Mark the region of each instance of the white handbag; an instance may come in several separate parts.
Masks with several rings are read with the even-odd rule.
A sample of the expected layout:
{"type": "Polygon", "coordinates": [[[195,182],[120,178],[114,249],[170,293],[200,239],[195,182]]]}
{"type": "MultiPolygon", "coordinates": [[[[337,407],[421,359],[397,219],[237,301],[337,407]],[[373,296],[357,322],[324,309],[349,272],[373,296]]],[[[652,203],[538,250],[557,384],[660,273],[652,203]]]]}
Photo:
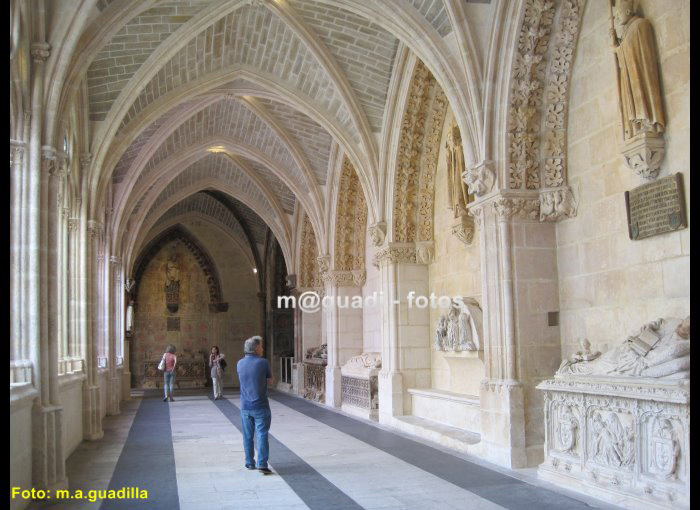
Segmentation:
{"type": "Polygon", "coordinates": [[[157,368],[161,371],[165,370],[166,363],[165,358],[165,354],[164,354],[157,368]]]}

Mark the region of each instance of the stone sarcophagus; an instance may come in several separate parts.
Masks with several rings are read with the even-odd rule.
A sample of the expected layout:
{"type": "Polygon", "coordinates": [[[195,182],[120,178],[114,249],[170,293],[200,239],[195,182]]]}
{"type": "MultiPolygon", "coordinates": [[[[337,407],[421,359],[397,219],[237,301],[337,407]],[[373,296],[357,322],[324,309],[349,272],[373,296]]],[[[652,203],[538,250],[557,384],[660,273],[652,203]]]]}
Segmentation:
{"type": "Polygon", "coordinates": [[[588,344],[572,358],[564,361],[553,379],[543,381],[538,388],[544,392],[545,436],[544,462],[539,466],[538,476],[543,479],[628,508],[689,508],[690,476],[690,450],[689,319],[660,319],[644,326],[640,332],[615,349],[604,354],[590,352],[588,344]]]}
{"type": "Polygon", "coordinates": [[[379,407],[378,398],[378,374],[381,367],[381,354],[377,352],[369,352],[350,358],[341,369],[341,408],[345,411],[369,419],[377,420],[379,407]]]}
{"type": "Polygon", "coordinates": [[[318,402],[325,403],[325,371],[327,363],[327,348],[325,344],[317,348],[312,348],[307,350],[303,365],[304,380],[303,397],[318,402]]]}

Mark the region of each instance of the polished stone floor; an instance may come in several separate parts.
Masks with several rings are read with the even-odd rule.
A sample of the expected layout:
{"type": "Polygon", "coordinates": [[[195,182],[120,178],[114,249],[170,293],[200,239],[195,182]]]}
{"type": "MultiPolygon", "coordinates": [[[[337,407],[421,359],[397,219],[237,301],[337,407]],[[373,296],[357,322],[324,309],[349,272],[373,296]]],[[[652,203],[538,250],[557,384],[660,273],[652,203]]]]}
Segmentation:
{"type": "Polygon", "coordinates": [[[148,500],[60,501],[43,507],[67,509],[130,509],[207,510],[256,508],[271,509],[502,509],[556,509],[613,508],[608,505],[563,491],[536,480],[533,470],[508,471],[460,454],[453,454],[443,447],[393,432],[376,424],[354,418],[293,396],[278,392],[271,394],[272,421],[270,444],[270,465],[275,474],[267,476],[245,468],[241,441],[238,394],[227,390],[225,400],[213,401],[208,393],[193,390],[176,392],[175,402],[164,403],[160,394],[154,391],[134,395],[131,401],[122,403],[122,414],[104,419],[105,437],[99,441],[82,443],[67,461],[67,468],[71,490],[121,489],[126,486],[148,490],[148,500]]]}

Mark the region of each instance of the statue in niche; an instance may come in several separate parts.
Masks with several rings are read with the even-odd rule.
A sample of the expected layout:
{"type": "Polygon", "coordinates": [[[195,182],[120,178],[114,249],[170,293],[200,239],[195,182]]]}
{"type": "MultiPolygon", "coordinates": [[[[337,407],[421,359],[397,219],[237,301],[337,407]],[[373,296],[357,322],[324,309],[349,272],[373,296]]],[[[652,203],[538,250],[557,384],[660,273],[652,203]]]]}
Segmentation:
{"type": "Polygon", "coordinates": [[[657,418],[654,424],[652,438],[652,445],[653,453],[652,457],[656,470],[666,479],[673,479],[677,477],[676,471],[680,454],[680,445],[670,420],[666,418],[657,418]]]}
{"type": "Polygon", "coordinates": [[[447,335],[447,318],[444,314],[439,318],[435,333],[435,342],[434,346],[435,350],[445,350],[445,339],[447,335]]]}
{"type": "Polygon", "coordinates": [[[435,330],[434,349],[440,351],[472,351],[481,349],[481,340],[482,320],[481,309],[477,301],[472,298],[454,298],[451,303],[448,313],[440,316],[435,330]]]}
{"type": "Polygon", "coordinates": [[[690,316],[685,319],[663,318],[645,324],[637,334],[630,337],[618,347],[590,361],[582,360],[571,363],[564,362],[555,375],[607,375],[675,379],[690,379],[690,316]]]}
{"type": "Polygon", "coordinates": [[[453,122],[447,134],[446,148],[448,183],[448,206],[453,212],[455,218],[459,218],[467,215],[467,210],[466,206],[470,202],[468,189],[466,184],[462,179],[462,175],[465,171],[465,167],[461,137],[458,126],[453,122]]]}
{"type": "Polygon", "coordinates": [[[665,127],[665,119],[661,96],[661,92],[657,60],[657,52],[651,22],[635,13],[634,0],[611,0],[611,11],[612,24],[610,32],[617,65],[619,98],[625,141],[643,133],[659,134],[663,132],[665,127]]]}
{"type": "Polygon", "coordinates": [[[166,305],[168,310],[172,313],[178,312],[179,304],[179,296],[180,280],[179,269],[177,259],[177,255],[173,249],[164,267],[165,271],[165,283],[166,305]]]}

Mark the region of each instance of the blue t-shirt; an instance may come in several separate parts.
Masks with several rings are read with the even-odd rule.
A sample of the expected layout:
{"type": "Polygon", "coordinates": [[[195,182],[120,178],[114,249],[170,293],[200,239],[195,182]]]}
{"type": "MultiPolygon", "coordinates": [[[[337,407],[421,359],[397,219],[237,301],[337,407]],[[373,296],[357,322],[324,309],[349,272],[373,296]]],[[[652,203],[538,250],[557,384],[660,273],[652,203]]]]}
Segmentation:
{"type": "Polygon", "coordinates": [[[237,369],[240,387],[241,410],[251,410],[265,408],[269,408],[269,404],[267,396],[267,379],[272,377],[270,365],[267,359],[259,357],[253,354],[245,354],[245,357],[239,360],[237,364],[237,369]]]}

